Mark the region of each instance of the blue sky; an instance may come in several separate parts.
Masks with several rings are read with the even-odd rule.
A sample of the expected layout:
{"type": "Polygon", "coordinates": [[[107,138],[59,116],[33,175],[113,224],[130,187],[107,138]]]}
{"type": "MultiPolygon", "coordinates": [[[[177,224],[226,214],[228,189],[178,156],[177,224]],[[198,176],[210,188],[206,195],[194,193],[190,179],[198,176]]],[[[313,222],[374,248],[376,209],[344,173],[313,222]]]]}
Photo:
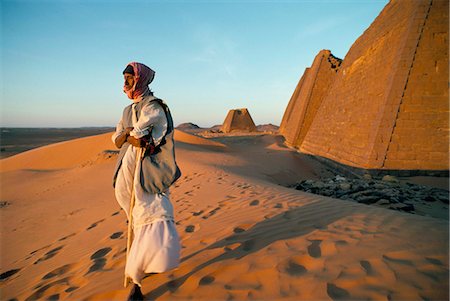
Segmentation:
{"type": "Polygon", "coordinates": [[[288,102],[305,68],[310,66],[316,54],[322,49],[330,49],[335,56],[344,58],[351,45],[373,21],[387,3],[387,0],[319,1],[83,1],[5,1],[1,2],[1,126],[16,127],[52,127],[115,126],[123,109],[130,102],[122,90],[123,81],[122,72],[128,61],[140,61],[156,71],[155,81],[150,86],[157,96],[165,100],[171,109],[175,123],[192,122],[204,127],[222,123],[228,111],[234,108],[248,108],[256,124],[272,123],[279,125],[288,102]]]}

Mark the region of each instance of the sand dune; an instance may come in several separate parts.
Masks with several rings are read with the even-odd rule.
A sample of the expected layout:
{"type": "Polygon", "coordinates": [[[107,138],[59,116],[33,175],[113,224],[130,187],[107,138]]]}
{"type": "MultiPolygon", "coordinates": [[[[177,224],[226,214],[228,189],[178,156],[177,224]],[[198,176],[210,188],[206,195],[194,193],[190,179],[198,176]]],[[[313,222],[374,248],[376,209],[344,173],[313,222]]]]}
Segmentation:
{"type": "MultiPolygon", "coordinates": [[[[337,300],[344,299],[397,300],[448,300],[448,221],[408,214],[310,194],[279,186],[298,179],[318,177],[323,171],[317,163],[284,147],[279,137],[270,135],[226,138],[208,140],[177,131],[177,158],[184,174],[171,190],[176,214],[177,227],[182,239],[182,263],[177,270],[145,278],[143,290],[147,300],[337,300]]],[[[115,202],[111,179],[115,158],[105,151],[114,149],[108,134],[41,147],[1,161],[2,239],[1,262],[2,266],[1,299],[34,300],[124,300],[128,291],[122,287],[126,239],[126,217],[115,202]]]]}
{"type": "Polygon", "coordinates": [[[2,171],[25,169],[51,170],[71,168],[81,164],[85,164],[91,160],[95,160],[105,151],[116,149],[111,140],[111,133],[104,134],[71,140],[57,143],[30,150],[2,160],[0,162],[0,166],[2,171]]]}
{"type": "Polygon", "coordinates": [[[207,146],[221,147],[225,147],[225,145],[221,143],[210,140],[197,136],[188,133],[175,129],[174,133],[174,137],[177,142],[180,143],[192,144],[196,145],[207,146]]]}

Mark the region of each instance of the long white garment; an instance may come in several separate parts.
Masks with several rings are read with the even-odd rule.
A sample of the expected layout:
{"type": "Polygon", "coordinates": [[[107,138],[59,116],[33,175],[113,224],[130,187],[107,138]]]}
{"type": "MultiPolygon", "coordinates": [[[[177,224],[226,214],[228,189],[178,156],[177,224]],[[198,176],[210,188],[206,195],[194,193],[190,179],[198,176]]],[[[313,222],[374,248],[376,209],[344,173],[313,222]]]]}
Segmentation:
{"type": "Polygon", "coordinates": [[[133,282],[141,286],[141,282],[146,273],[161,273],[175,268],[179,266],[179,261],[180,247],[179,238],[173,221],[157,221],[151,224],[136,228],[134,232],[134,238],[126,264],[125,270],[125,274],[133,280],[133,282]]]}
{"type": "Polygon", "coordinates": [[[176,268],[179,264],[181,247],[179,237],[173,219],[173,208],[169,198],[169,190],[161,194],[153,194],[145,192],[140,185],[138,173],[134,173],[135,169],[136,148],[130,145],[122,161],[122,165],[117,176],[115,191],[117,201],[124,210],[129,218],[129,214],[131,195],[131,183],[134,175],[135,203],[132,213],[133,217],[134,239],[127,260],[125,272],[134,282],[140,286],[145,273],[161,273],[176,268]]]}
{"type": "MultiPolygon", "coordinates": [[[[170,201],[169,191],[159,194],[153,194],[145,192],[140,185],[139,172],[141,165],[140,159],[136,167],[136,157],[137,149],[130,144],[123,158],[121,166],[118,172],[115,187],[115,193],[118,203],[124,210],[129,220],[131,193],[133,188],[135,192],[135,202],[132,214],[133,218],[134,238],[127,260],[125,272],[136,284],[140,285],[145,273],[161,273],[179,266],[180,250],[180,242],[173,219],[173,207],[170,201]],[[135,182],[132,188],[133,177],[135,182]]],[[[137,138],[147,135],[149,125],[153,125],[152,134],[156,146],[160,142],[167,130],[167,120],[164,112],[159,104],[152,103],[143,106],[139,119],[132,118],[134,130],[129,134],[137,138]]],[[[121,119],[117,126],[116,131],[112,137],[113,142],[125,130],[121,119]]]]}
{"type": "Polygon", "coordinates": [[[115,190],[115,195],[119,205],[124,209],[129,219],[129,211],[132,188],[131,188],[134,176],[135,203],[133,210],[133,226],[136,227],[146,225],[158,220],[174,220],[173,207],[169,199],[170,195],[168,189],[165,193],[154,194],[144,191],[140,183],[139,175],[139,171],[141,167],[141,160],[138,160],[138,164],[135,168],[136,160],[136,154],[137,148],[130,145],[127,150],[122,160],[122,164],[117,176],[115,190]]]}

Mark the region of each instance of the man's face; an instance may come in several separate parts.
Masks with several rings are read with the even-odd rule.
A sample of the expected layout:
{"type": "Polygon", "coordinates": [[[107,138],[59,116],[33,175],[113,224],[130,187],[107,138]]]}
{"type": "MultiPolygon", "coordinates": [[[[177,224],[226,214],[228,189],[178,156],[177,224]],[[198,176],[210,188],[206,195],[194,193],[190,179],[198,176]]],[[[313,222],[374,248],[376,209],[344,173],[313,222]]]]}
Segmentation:
{"type": "Polygon", "coordinates": [[[134,85],[134,76],[132,74],[126,73],[124,75],[124,86],[126,90],[132,89],[134,85]]]}

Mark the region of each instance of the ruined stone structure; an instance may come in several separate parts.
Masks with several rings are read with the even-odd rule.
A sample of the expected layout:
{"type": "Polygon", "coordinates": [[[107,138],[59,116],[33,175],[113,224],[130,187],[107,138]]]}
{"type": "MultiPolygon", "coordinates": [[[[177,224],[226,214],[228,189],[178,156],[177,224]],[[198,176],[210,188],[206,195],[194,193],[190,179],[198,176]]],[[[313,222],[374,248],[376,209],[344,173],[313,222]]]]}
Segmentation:
{"type": "Polygon", "coordinates": [[[330,85],[334,80],[342,60],[334,57],[329,50],[322,50],[315,58],[311,67],[306,69],[297,86],[291,98],[281,123],[280,127],[280,131],[284,136],[288,145],[292,146],[301,145],[306,134],[320,106],[330,87],[330,85]]]}
{"type": "Polygon", "coordinates": [[[244,109],[234,109],[229,111],[227,115],[221,128],[221,132],[227,133],[235,131],[246,131],[251,132],[256,131],[256,127],[247,109],[243,108],[244,109]]]}
{"type": "Polygon", "coordinates": [[[330,159],[344,165],[367,169],[408,170],[448,170],[449,147],[448,48],[449,5],[447,0],[425,0],[417,1],[393,0],[388,4],[365,32],[355,41],[343,61],[335,60],[335,69],[327,59],[331,55],[329,51],[321,51],[302,77],[285,112],[280,129],[288,144],[303,152],[330,159]]]}

